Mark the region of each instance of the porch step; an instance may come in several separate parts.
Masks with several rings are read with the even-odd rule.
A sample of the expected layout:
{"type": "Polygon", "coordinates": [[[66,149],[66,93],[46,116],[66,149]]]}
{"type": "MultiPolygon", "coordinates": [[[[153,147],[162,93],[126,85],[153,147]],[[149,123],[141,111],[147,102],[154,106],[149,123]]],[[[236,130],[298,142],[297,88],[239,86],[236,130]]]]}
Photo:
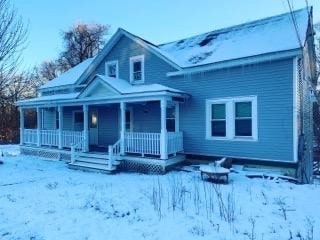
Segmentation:
{"type": "MultiPolygon", "coordinates": [[[[109,161],[108,157],[104,155],[104,158],[88,157],[79,156],[76,160],[76,162],[90,163],[95,164],[104,165],[108,165],[108,161],[109,161]]],[[[114,165],[116,166],[120,164],[120,162],[118,161],[114,161],[113,164],[114,165]]]]}
{"type": "Polygon", "coordinates": [[[109,169],[108,165],[99,164],[83,162],[77,162],[73,163],[69,163],[68,166],[69,168],[79,170],[83,170],[96,171],[106,173],[113,173],[117,168],[116,166],[112,166],[112,167],[113,168],[109,169]]]}

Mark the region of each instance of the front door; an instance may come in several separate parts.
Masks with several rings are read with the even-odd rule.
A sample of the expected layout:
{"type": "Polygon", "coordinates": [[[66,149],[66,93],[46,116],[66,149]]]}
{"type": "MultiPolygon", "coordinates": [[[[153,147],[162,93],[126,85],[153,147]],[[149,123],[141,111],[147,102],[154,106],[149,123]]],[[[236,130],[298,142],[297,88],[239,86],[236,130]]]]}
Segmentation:
{"type": "Polygon", "coordinates": [[[98,113],[95,109],[94,111],[90,111],[89,116],[89,145],[98,145],[98,113]]]}

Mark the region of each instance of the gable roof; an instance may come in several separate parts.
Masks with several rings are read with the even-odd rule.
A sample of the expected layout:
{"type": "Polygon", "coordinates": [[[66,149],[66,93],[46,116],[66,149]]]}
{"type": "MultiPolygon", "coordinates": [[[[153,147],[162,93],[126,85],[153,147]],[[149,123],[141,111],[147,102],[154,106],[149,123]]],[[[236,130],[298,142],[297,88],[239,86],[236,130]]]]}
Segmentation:
{"type": "Polygon", "coordinates": [[[99,75],[97,74],[91,82],[82,92],[78,97],[79,98],[84,97],[91,94],[91,91],[94,90],[93,86],[100,82],[101,83],[108,88],[108,92],[118,93],[119,94],[123,95],[143,93],[162,92],[170,92],[175,93],[186,94],[185,92],[159,84],[154,84],[134,85],[130,84],[127,80],[125,80],[117,78],[108,77],[103,75],[99,75]]]}
{"type": "Polygon", "coordinates": [[[91,63],[92,62],[94,58],[90,58],[85,60],[69,70],[62,74],[58,77],[48,82],[40,87],[40,89],[50,88],[63,86],[75,84],[76,82],[83,73],[91,63]]]}
{"type": "Polygon", "coordinates": [[[188,38],[157,46],[161,51],[166,52],[177,64],[183,68],[193,67],[203,65],[253,56],[296,49],[300,48],[300,39],[302,46],[305,44],[307,30],[309,22],[309,13],[310,9],[306,8],[292,12],[295,19],[298,31],[298,37],[295,29],[291,13],[287,13],[247,23],[231,27],[213,31],[198,35],[188,38]]]}

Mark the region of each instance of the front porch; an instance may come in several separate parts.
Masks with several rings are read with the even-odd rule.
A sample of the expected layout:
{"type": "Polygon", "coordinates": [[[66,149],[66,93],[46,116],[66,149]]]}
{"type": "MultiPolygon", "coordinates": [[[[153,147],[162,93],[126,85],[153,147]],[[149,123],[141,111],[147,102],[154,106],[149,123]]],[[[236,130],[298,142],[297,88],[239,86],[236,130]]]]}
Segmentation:
{"type": "Polygon", "coordinates": [[[21,133],[21,148],[23,153],[38,155],[49,158],[63,159],[70,162],[73,167],[94,167],[110,171],[115,170],[122,160],[122,167],[138,170],[140,164],[145,171],[163,172],[172,165],[184,160],[184,156],[176,154],[183,152],[183,134],[179,129],[179,102],[164,103],[153,101],[149,103],[145,102],[103,104],[76,106],[65,106],[36,108],[36,128],[25,128],[25,109],[20,109],[21,133]],[[145,131],[152,128],[154,132],[145,131]]]}

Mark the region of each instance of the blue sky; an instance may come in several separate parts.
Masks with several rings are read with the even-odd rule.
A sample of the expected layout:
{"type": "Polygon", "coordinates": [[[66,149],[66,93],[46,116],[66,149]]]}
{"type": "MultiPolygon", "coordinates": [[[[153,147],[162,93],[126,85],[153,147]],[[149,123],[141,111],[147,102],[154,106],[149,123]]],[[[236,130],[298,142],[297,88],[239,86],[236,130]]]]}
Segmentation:
{"type": "MultiPolygon", "coordinates": [[[[116,31],[119,26],[156,44],[171,41],[220,28],[229,26],[278,14],[289,11],[287,3],[287,0],[227,0],[222,1],[216,0],[139,0],[132,1],[112,0],[15,0],[13,2],[18,11],[29,24],[28,45],[23,55],[23,68],[29,68],[46,60],[55,59],[62,48],[61,31],[67,29],[77,22],[93,22],[111,25],[110,35],[116,31]]],[[[320,0],[309,0],[309,5],[313,5],[314,9],[314,19],[316,22],[320,21],[320,0]]],[[[294,0],[293,3],[295,9],[301,8],[306,6],[306,0],[294,0]]]]}

